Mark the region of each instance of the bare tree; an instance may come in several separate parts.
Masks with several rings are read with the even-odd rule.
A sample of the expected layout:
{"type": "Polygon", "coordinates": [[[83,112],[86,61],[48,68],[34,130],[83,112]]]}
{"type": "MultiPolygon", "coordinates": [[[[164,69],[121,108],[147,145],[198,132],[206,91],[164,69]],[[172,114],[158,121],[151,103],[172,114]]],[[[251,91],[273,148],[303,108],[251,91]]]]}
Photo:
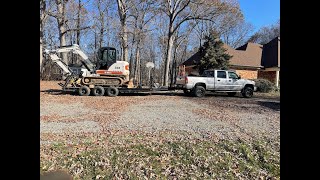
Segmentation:
{"type": "Polygon", "coordinates": [[[166,14],[169,19],[168,28],[168,33],[167,50],[165,62],[164,82],[163,83],[164,86],[168,86],[169,69],[172,56],[172,50],[175,39],[174,38],[174,34],[177,29],[184,23],[190,20],[195,20],[200,19],[204,20],[213,21],[215,17],[219,15],[233,10],[234,7],[232,6],[231,2],[225,1],[218,1],[200,0],[196,1],[188,0],[167,0],[163,1],[163,5],[160,9],[166,14]]]}
{"type": "MultiPolygon", "coordinates": [[[[155,5],[156,1],[140,0],[136,0],[133,4],[131,14],[134,20],[134,22],[133,45],[135,42],[135,65],[133,66],[132,58],[130,58],[131,64],[132,62],[131,69],[135,70],[133,75],[137,83],[141,83],[141,63],[140,52],[142,48],[141,46],[144,42],[145,37],[147,32],[150,31],[147,26],[153,19],[157,13],[155,7],[155,5]]],[[[130,48],[133,49],[133,47],[130,48]]]]}
{"type": "Polygon", "coordinates": [[[43,33],[44,29],[44,25],[48,17],[47,11],[46,7],[47,8],[46,0],[40,0],[40,73],[42,72],[43,58],[43,54],[42,49],[43,51],[44,31],[43,33]]]}
{"type": "MultiPolygon", "coordinates": [[[[59,36],[60,46],[66,46],[66,34],[67,30],[66,25],[67,20],[66,19],[66,5],[68,1],[69,0],[55,0],[56,9],[56,13],[50,12],[48,14],[56,19],[58,26],[59,36]]],[[[66,64],[67,62],[67,55],[66,53],[62,53],[62,59],[66,64]]]]}
{"type": "Polygon", "coordinates": [[[234,48],[236,48],[244,44],[248,41],[249,37],[249,35],[253,30],[253,25],[244,21],[240,21],[240,22],[235,25],[236,26],[231,27],[227,30],[222,33],[221,36],[224,42],[234,48]]]}
{"type": "Polygon", "coordinates": [[[268,27],[267,26],[265,27],[260,28],[256,33],[252,35],[248,41],[251,42],[263,44],[269,43],[268,42],[277,37],[280,36],[280,20],[278,20],[277,23],[274,24],[268,27]]]}
{"type": "Polygon", "coordinates": [[[76,29],[77,35],[76,34],[77,40],[77,44],[80,45],[80,29],[81,31],[80,26],[80,16],[82,8],[82,5],[81,0],[78,0],[78,5],[77,20],[77,31],[76,29]]]}
{"type": "Polygon", "coordinates": [[[120,35],[121,39],[122,53],[122,60],[124,61],[128,61],[128,40],[127,23],[127,14],[130,6],[128,0],[117,0],[118,11],[121,25],[121,31],[120,35]]]}

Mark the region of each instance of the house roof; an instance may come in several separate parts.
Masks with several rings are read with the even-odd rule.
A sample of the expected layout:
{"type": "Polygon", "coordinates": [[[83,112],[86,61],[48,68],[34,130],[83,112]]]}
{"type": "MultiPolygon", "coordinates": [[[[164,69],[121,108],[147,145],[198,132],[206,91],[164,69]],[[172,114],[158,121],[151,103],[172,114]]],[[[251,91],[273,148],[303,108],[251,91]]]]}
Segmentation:
{"type": "Polygon", "coordinates": [[[227,49],[227,53],[233,56],[230,60],[230,65],[246,66],[257,67],[261,67],[261,60],[263,45],[258,44],[249,42],[244,45],[234,49],[229,46],[225,44],[225,48],[227,49]]]}
{"type": "Polygon", "coordinates": [[[194,65],[200,61],[201,57],[200,51],[197,52],[188,59],[182,63],[182,65],[189,66],[190,66],[194,65]]]}
{"type": "MultiPolygon", "coordinates": [[[[230,60],[230,65],[238,66],[257,67],[261,67],[261,62],[262,48],[263,46],[259,44],[253,43],[248,43],[236,49],[233,48],[226,44],[225,43],[223,47],[227,50],[226,52],[233,57],[230,60]]],[[[182,63],[184,65],[188,66],[195,65],[195,63],[199,62],[201,58],[201,54],[198,50],[198,52],[191,56],[189,59],[182,63]]]]}

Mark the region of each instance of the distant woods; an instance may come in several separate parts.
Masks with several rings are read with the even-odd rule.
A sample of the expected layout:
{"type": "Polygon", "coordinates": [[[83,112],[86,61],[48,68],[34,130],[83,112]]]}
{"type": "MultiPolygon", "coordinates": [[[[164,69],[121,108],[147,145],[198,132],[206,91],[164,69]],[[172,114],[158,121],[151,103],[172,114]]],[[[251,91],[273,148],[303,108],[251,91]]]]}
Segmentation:
{"type": "MultiPolygon", "coordinates": [[[[97,50],[101,47],[109,46],[114,47],[118,50],[118,59],[128,61],[130,65],[131,77],[142,83],[147,83],[148,69],[144,66],[148,62],[154,62],[156,66],[153,71],[153,76],[156,81],[163,85],[168,85],[176,75],[176,67],[197,51],[203,45],[205,37],[209,35],[212,29],[218,33],[223,42],[228,44],[233,47],[238,47],[245,43],[249,40],[257,42],[263,42],[270,36],[278,32],[271,26],[271,30],[262,29],[255,33],[253,31],[253,27],[250,23],[246,22],[240,9],[238,1],[234,0],[199,0],[195,1],[187,0],[40,0],[40,74],[42,79],[57,79],[61,71],[53,63],[47,60],[43,54],[42,49],[45,48],[51,49],[66,45],[70,45],[75,43],[79,44],[81,48],[89,57],[92,62],[96,61],[96,56],[97,50]]],[[[62,60],[69,64],[80,64],[76,56],[69,54],[61,54],[62,60]]]]}

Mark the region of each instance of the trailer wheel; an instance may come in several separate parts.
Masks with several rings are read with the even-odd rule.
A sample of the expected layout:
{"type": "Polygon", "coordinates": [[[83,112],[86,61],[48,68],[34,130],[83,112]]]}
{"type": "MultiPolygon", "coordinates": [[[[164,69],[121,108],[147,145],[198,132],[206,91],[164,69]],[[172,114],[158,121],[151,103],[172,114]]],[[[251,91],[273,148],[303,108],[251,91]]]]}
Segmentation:
{"type": "Polygon", "coordinates": [[[105,92],[105,89],[101,86],[96,86],[94,87],[92,92],[94,96],[103,96],[105,92]]]}
{"type": "Polygon", "coordinates": [[[88,96],[90,93],[90,88],[87,86],[82,86],[80,87],[78,92],[80,96],[88,96]]]}
{"type": "Polygon", "coordinates": [[[107,95],[113,97],[117,96],[119,94],[119,90],[115,87],[111,87],[107,88],[107,95]]]}

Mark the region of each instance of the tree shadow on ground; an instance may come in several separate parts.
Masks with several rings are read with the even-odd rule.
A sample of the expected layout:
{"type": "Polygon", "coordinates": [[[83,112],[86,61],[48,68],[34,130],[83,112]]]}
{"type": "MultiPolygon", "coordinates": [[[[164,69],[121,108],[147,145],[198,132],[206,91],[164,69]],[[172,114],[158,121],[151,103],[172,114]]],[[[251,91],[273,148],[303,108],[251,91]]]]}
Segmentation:
{"type": "Polygon", "coordinates": [[[270,101],[258,101],[257,103],[262,106],[269,108],[273,110],[280,111],[280,102],[270,101]]]}

